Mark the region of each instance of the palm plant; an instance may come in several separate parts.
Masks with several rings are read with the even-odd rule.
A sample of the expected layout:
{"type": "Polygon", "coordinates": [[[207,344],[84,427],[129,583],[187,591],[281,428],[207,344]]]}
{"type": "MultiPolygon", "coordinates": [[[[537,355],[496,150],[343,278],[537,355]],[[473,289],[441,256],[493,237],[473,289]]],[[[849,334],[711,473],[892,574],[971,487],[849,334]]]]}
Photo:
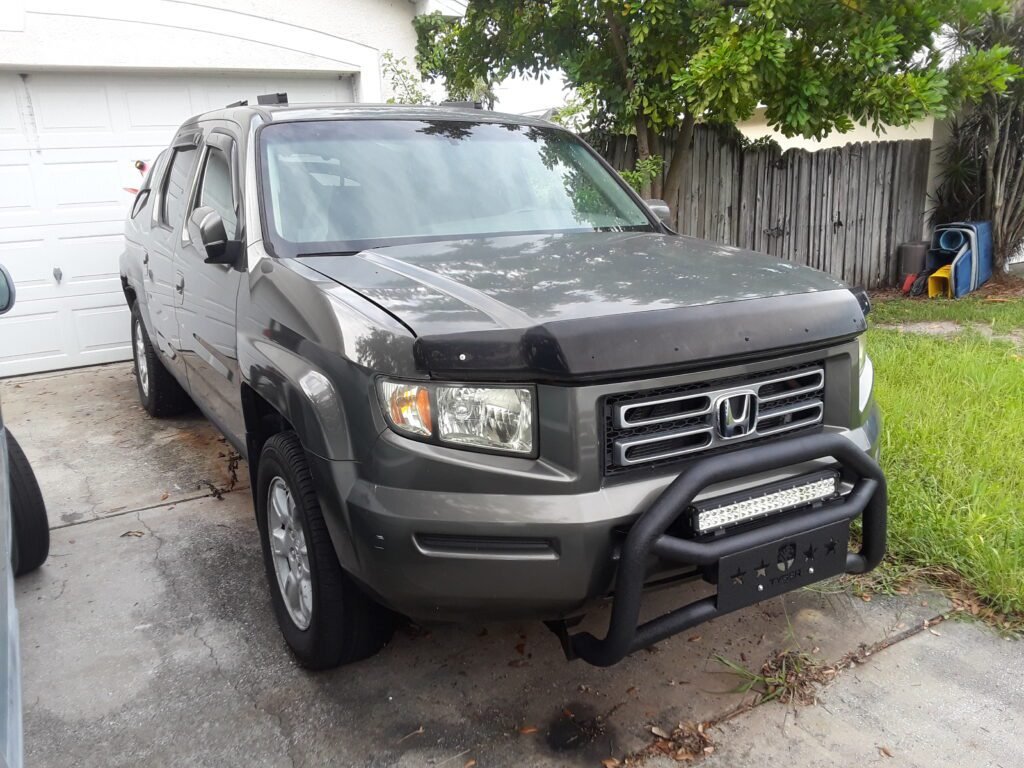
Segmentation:
{"type": "MultiPolygon", "coordinates": [[[[941,174],[930,219],[933,225],[959,220],[987,220],[992,222],[995,266],[1001,267],[1009,257],[1024,247],[1024,79],[1018,78],[1002,93],[989,92],[977,103],[966,107],[949,125],[950,138],[940,152],[941,174]]],[[[1009,13],[989,15],[984,24],[952,30],[951,45],[958,49],[1008,47],[1014,64],[1024,67],[1024,1],[1016,0],[1009,13]]]]}

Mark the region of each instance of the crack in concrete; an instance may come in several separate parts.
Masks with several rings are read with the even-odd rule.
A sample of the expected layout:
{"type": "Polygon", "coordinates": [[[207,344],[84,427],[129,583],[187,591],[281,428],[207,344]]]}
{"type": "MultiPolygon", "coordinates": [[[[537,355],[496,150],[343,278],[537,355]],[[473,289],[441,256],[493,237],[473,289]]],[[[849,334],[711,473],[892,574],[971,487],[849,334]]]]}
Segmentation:
{"type": "MultiPolygon", "coordinates": [[[[291,768],[300,768],[304,763],[304,757],[300,754],[300,762],[296,761],[296,745],[294,737],[294,729],[286,720],[282,712],[278,711],[276,707],[271,707],[261,703],[253,688],[245,689],[223,668],[215,650],[206,637],[201,632],[202,620],[194,622],[193,637],[197,640],[206,648],[217,673],[239,697],[248,701],[258,710],[274,720],[277,725],[277,729],[285,741],[287,754],[291,768]]],[[[194,611],[190,616],[195,616],[194,611]]]]}
{"type": "Polygon", "coordinates": [[[61,579],[59,592],[50,600],[55,601],[60,599],[64,593],[69,579],[61,579]]]}
{"type": "Polygon", "coordinates": [[[286,720],[282,712],[261,703],[254,688],[244,689],[239,683],[222,665],[213,646],[201,632],[203,624],[202,614],[196,611],[195,599],[191,593],[180,589],[179,580],[171,571],[166,560],[162,554],[166,541],[142,518],[142,511],[149,511],[153,509],[136,511],[136,517],[139,523],[157,542],[154,558],[158,572],[167,583],[169,592],[181,599],[181,604],[189,610],[184,619],[186,626],[191,625],[191,636],[205,648],[217,674],[239,698],[249,701],[255,708],[276,722],[277,729],[285,741],[287,757],[292,768],[300,768],[304,763],[304,756],[296,752],[295,729],[286,720]],[[301,760],[296,761],[296,753],[301,760]]]}
{"type": "MultiPolygon", "coordinates": [[[[97,522],[114,518],[163,508],[170,507],[187,502],[212,497],[213,493],[199,493],[175,499],[171,499],[153,504],[135,508],[125,509],[92,518],[85,519],[69,522],[61,525],[51,526],[50,530],[53,531],[97,522]]],[[[244,485],[222,493],[222,495],[249,490],[249,485],[244,485]]]]}

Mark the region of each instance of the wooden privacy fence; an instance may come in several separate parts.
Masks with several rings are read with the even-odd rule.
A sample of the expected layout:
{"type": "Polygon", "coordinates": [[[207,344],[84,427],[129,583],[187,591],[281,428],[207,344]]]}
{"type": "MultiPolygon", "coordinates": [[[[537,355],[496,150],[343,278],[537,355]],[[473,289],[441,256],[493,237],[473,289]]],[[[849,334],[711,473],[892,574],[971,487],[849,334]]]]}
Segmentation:
{"type": "MultiPolygon", "coordinates": [[[[810,152],[794,148],[783,153],[776,145],[745,146],[715,130],[699,125],[695,131],[690,166],[684,173],[680,191],[678,232],[766,253],[777,258],[822,269],[852,285],[872,288],[894,285],[898,279],[897,248],[900,243],[921,239],[931,141],[926,140],[860,143],[810,152]]],[[[624,160],[620,145],[619,157],[612,157],[613,164],[624,160]]]]}

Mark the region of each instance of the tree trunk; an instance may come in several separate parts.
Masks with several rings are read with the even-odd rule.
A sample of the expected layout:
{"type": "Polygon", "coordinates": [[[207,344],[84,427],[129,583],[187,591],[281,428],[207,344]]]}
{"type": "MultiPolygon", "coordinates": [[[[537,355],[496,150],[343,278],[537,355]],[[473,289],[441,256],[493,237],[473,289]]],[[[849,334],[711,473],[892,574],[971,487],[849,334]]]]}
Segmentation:
{"type": "Polygon", "coordinates": [[[1003,260],[999,223],[997,219],[1002,202],[998,197],[995,173],[996,157],[1000,144],[1000,112],[998,100],[994,95],[989,95],[990,105],[988,111],[988,116],[990,123],[990,134],[985,153],[985,172],[983,192],[983,218],[988,220],[992,223],[993,233],[993,267],[1001,267],[1003,260]]]}
{"type": "MultiPolygon", "coordinates": [[[[619,65],[627,93],[632,94],[637,86],[631,71],[628,52],[626,31],[623,27],[620,18],[611,5],[606,5],[605,11],[609,32],[609,37],[613,51],[619,65]]],[[[645,160],[651,156],[648,128],[645,119],[642,114],[637,114],[634,121],[637,141],[637,161],[645,160]]],[[[648,180],[641,186],[641,195],[646,198],[651,197],[651,185],[648,180]]]]}
{"type": "MultiPolygon", "coordinates": [[[[638,162],[648,159],[651,155],[648,130],[645,120],[641,116],[637,116],[635,123],[636,136],[637,140],[637,156],[638,162]]],[[[651,184],[649,180],[645,180],[642,185],[640,190],[641,196],[646,199],[651,197],[651,184]]]]}
{"type": "MultiPolygon", "coordinates": [[[[650,197],[656,199],[661,199],[663,192],[663,185],[664,169],[662,168],[656,173],[651,181],[651,193],[650,197]]],[[[661,138],[655,130],[649,128],[649,146],[653,157],[663,157],[662,144],[661,138]]]]}
{"type": "Polygon", "coordinates": [[[679,217],[681,183],[685,172],[689,170],[692,151],[692,142],[695,124],[694,118],[687,113],[679,127],[670,162],[665,178],[663,195],[665,200],[669,206],[677,230],[681,228],[679,217]]]}

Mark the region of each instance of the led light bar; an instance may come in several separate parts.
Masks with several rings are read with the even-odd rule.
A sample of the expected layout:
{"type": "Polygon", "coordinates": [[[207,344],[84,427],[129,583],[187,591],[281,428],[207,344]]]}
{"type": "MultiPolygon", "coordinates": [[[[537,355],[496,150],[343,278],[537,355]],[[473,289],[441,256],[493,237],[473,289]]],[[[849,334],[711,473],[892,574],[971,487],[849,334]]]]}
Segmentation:
{"type": "Polygon", "coordinates": [[[727,501],[715,500],[695,505],[694,527],[698,534],[727,527],[750,520],[786,511],[838,496],[840,479],[838,472],[824,472],[795,479],[783,487],[775,486],[774,490],[762,491],[755,495],[737,499],[734,494],[727,501]]]}

